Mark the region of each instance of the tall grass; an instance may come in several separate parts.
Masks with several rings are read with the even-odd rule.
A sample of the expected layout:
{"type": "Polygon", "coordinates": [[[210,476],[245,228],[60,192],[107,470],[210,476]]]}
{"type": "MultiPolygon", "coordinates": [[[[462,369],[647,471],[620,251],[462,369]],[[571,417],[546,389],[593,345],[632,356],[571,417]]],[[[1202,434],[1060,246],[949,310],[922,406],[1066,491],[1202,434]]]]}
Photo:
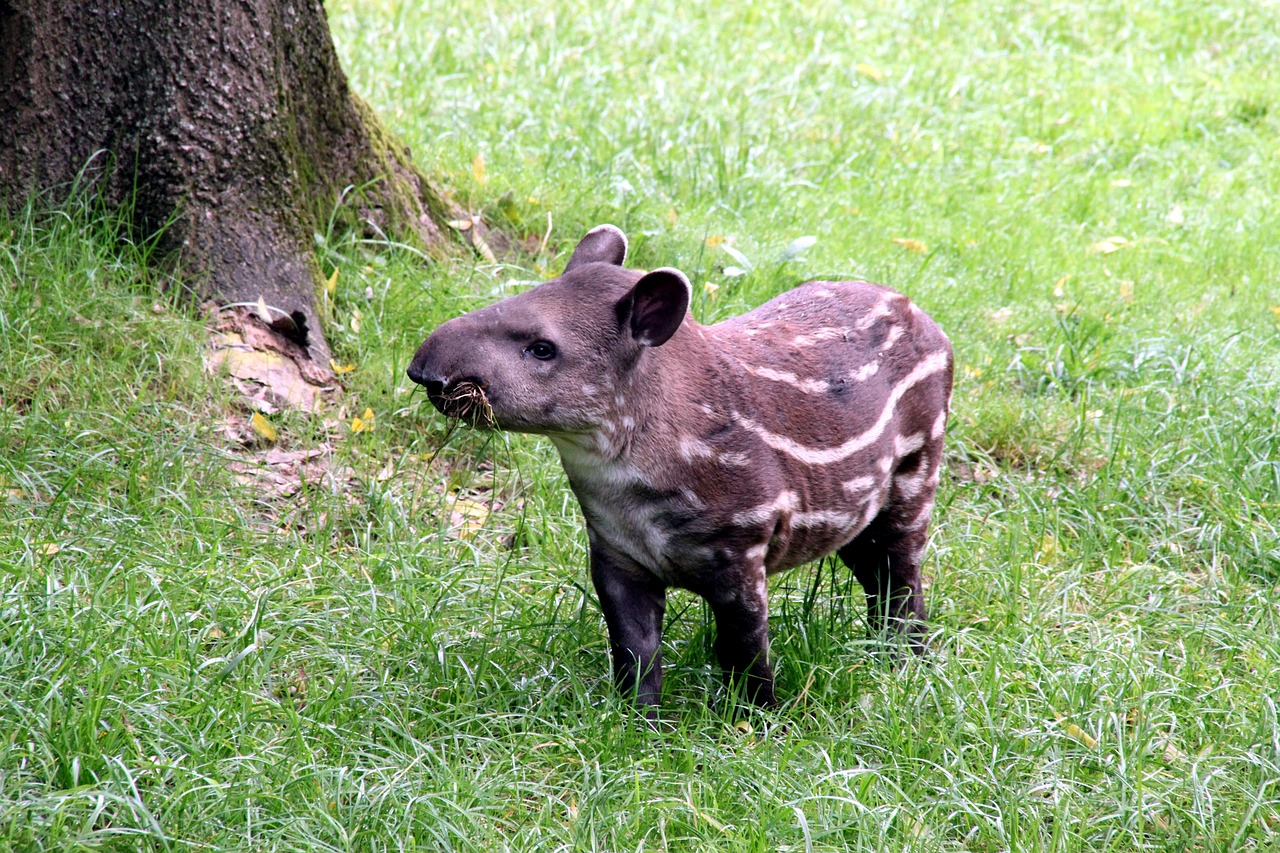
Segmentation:
{"type": "Polygon", "coordinates": [[[202,367],[202,320],[173,299],[115,216],[84,200],[0,218],[0,849],[727,850],[1265,850],[1280,847],[1280,544],[1280,226],[1277,219],[1277,14],[1272,4],[1157,2],[703,4],[463,3],[436,6],[344,0],[328,9],[352,81],[459,199],[524,240],[528,259],[493,266],[463,258],[427,265],[410,251],[321,234],[320,262],[339,273],[330,337],[350,373],[347,396],[324,417],[274,416],[284,449],[322,448],[333,476],[284,498],[229,464],[259,464],[219,429],[238,404],[202,367]],[[448,431],[402,375],[413,349],[436,323],[556,272],[583,230],[608,220],[629,231],[637,267],[680,266],[695,281],[700,319],[725,318],[809,277],[859,276],[899,287],[939,319],[957,347],[958,371],[947,468],[927,564],[935,655],[892,671],[864,647],[860,588],[831,561],[777,578],[770,593],[782,708],[768,713],[742,708],[721,692],[704,605],[677,593],[668,614],[663,731],[650,732],[612,692],[603,622],[586,578],[582,523],[549,446],[533,438],[448,431]],[[350,420],[369,407],[377,427],[353,432],[350,420]]]}

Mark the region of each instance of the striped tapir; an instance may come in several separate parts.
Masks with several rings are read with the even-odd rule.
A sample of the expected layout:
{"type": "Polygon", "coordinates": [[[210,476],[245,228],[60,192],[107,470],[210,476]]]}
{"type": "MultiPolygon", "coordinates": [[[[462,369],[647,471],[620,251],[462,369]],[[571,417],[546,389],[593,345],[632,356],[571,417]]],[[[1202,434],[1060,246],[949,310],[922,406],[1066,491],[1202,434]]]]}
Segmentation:
{"type": "Polygon", "coordinates": [[[407,372],[440,411],[480,426],[545,435],[554,443],[587,523],[591,577],[607,623],[617,684],[652,714],[662,686],[660,640],[667,588],[687,588],[709,602],[717,624],[716,652],[726,677],[741,683],[750,699],[765,706],[776,701],[768,654],[766,577],[836,552],[866,590],[870,629],[901,631],[915,651],[923,651],[926,627],[920,568],[938,480],[954,367],[949,341],[934,321],[899,292],[869,283],[817,281],[802,285],[741,316],[704,327],[687,314],[692,290],[684,273],[666,268],[646,273],[622,268],[628,241],[618,228],[602,224],[581,239],[561,277],[441,325],[422,343],[407,372]]]}

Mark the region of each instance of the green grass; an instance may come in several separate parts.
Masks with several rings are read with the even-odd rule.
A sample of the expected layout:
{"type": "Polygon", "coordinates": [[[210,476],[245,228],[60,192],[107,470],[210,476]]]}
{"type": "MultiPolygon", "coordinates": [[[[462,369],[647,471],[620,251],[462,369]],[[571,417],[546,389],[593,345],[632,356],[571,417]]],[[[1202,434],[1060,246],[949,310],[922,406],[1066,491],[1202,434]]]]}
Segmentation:
{"type": "Polygon", "coordinates": [[[464,203],[528,240],[529,261],[494,268],[463,258],[426,265],[413,252],[325,236],[320,261],[340,272],[330,336],[341,361],[357,365],[329,424],[300,414],[274,416],[285,449],[329,446],[342,488],[315,481],[284,499],[227,466],[246,457],[218,432],[235,397],[202,367],[202,320],[175,301],[113,216],[86,201],[0,219],[0,849],[1208,851],[1280,849],[1280,220],[1272,210],[1280,188],[1280,16],[1273,4],[1161,2],[782,4],[403,3],[343,0],[328,7],[351,81],[464,203]],[[705,607],[677,593],[667,623],[666,731],[650,733],[612,693],[602,618],[587,583],[582,524],[549,444],[526,437],[452,434],[402,375],[413,350],[434,324],[559,269],[579,234],[605,220],[627,228],[636,266],[679,265],[695,282],[701,319],[725,318],[809,277],[858,276],[900,287],[940,320],[955,344],[958,366],[948,463],[926,568],[937,652],[927,664],[889,670],[863,644],[859,587],[829,562],[778,578],[770,596],[782,708],[767,713],[739,708],[720,691],[705,607]],[[484,524],[460,535],[451,518],[467,506],[484,524]],[[377,427],[354,435],[347,424],[368,407],[377,427]],[[785,249],[802,235],[818,241],[788,264],[785,249]]]}

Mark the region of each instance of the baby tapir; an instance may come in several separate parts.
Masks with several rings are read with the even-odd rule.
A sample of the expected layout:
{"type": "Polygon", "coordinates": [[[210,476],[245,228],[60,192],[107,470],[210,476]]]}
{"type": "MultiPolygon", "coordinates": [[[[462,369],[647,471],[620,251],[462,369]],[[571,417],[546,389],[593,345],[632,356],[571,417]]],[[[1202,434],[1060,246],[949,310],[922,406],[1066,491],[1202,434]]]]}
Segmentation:
{"type": "Polygon", "coordinates": [[[768,655],[766,577],[836,552],[865,588],[872,631],[902,631],[914,649],[922,651],[926,616],[919,571],[938,480],[953,373],[951,345],[937,324],[905,297],[888,288],[861,282],[811,281],[739,317],[705,327],[688,315],[692,287],[684,274],[671,268],[645,273],[622,268],[628,244],[620,229],[602,224],[581,239],[561,277],[440,326],[419,348],[407,372],[441,412],[484,426],[548,436],[555,445],[587,523],[591,575],[607,623],[617,684],[644,706],[658,704],[661,684],[660,640],[667,587],[685,587],[708,601],[717,622],[716,652],[727,679],[738,680],[757,704],[776,701],[768,655]]]}

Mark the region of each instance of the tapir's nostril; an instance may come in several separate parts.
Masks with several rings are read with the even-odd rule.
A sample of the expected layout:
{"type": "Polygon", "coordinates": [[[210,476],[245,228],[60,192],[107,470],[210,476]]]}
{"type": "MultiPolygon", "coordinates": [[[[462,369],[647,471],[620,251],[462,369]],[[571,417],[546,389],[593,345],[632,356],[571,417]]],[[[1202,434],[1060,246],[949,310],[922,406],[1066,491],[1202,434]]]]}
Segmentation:
{"type": "Polygon", "coordinates": [[[443,394],[445,383],[441,381],[428,379],[419,379],[414,381],[418,381],[426,390],[428,397],[434,400],[441,398],[443,394]]]}

